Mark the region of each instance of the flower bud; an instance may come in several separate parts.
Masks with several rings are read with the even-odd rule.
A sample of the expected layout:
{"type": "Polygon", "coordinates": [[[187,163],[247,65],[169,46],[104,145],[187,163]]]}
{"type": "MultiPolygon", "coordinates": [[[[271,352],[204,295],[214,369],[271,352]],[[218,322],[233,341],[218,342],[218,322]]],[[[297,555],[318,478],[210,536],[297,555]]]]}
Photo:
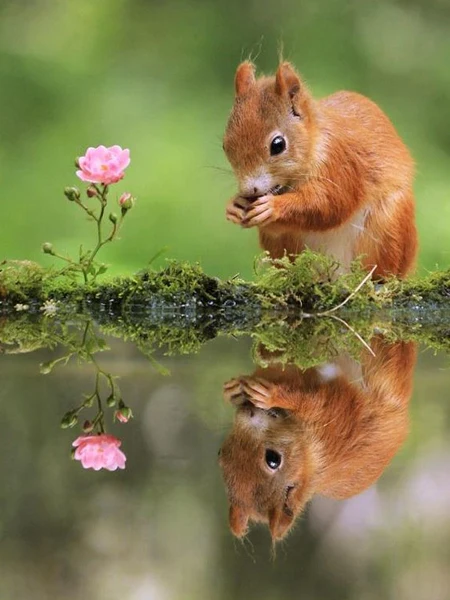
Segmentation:
{"type": "Polygon", "coordinates": [[[122,406],[122,407],[115,411],[114,416],[115,420],[117,420],[122,423],[127,423],[133,416],[132,412],[130,408],[126,406],[122,406]]]}
{"type": "Polygon", "coordinates": [[[79,164],[80,157],[77,157],[74,162],[76,168],[79,169],[80,169],[80,162],[79,164]]]}
{"type": "Polygon", "coordinates": [[[116,403],[116,399],[114,395],[112,394],[110,394],[107,399],[106,402],[107,406],[110,407],[114,407],[116,403]]]}
{"type": "Polygon", "coordinates": [[[72,411],[70,411],[66,413],[61,421],[61,427],[64,429],[73,427],[77,422],[78,418],[77,414],[72,411]]]}
{"type": "Polygon", "coordinates": [[[53,247],[51,243],[47,242],[42,245],[42,251],[46,254],[48,254],[53,255],[54,253],[53,247]]]}
{"type": "Polygon", "coordinates": [[[90,433],[93,431],[94,427],[92,422],[88,420],[87,419],[84,423],[82,428],[84,433],[90,433]]]}
{"type": "Polygon", "coordinates": [[[134,206],[135,200],[135,199],[131,194],[131,193],[126,192],[121,195],[118,201],[119,204],[122,209],[126,211],[130,209],[134,206]]]}
{"type": "Polygon", "coordinates": [[[51,372],[54,365],[54,362],[52,361],[48,361],[50,362],[41,363],[40,366],[40,373],[43,374],[48,374],[51,372]]]}
{"type": "Polygon", "coordinates": [[[74,187],[67,187],[64,189],[64,193],[66,197],[69,201],[78,201],[80,198],[80,192],[78,188],[74,187]]]}
{"type": "Polygon", "coordinates": [[[110,213],[109,215],[109,219],[111,223],[116,224],[117,222],[117,215],[114,213],[110,213]]]}
{"type": "Polygon", "coordinates": [[[92,185],[88,187],[86,191],[87,196],[90,198],[97,196],[97,192],[96,188],[92,185]]]}

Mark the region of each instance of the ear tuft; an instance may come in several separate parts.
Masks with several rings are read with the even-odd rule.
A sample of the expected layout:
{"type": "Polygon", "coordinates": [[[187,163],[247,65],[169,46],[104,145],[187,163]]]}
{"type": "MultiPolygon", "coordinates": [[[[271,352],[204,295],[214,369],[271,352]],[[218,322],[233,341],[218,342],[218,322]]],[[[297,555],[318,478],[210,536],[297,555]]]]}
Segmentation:
{"type": "Polygon", "coordinates": [[[231,504],[229,512],[229,522],[230,528],[232,532],[236,537],[240,538],[246,535],[249,516],[245,510],[237,505],[231,504]]]}
{"type": "Polygon", "coordinates": [[[300,79],[297,73],[293,67],[289,62],[283,62],[278,67],[275,78],[275,88],[278,95],[288,95],[291,99],[300,91],[301,85],[300,79]]]}
{"type": "Polygon", "coordinates": [[[236,71],[235,78],[235,88],[236,96],[238,97],[246,95],[254,85],[256,81],[255,74],[255,67],[253,63],[249,61],[245,61],[239,65],[236,71]]]}

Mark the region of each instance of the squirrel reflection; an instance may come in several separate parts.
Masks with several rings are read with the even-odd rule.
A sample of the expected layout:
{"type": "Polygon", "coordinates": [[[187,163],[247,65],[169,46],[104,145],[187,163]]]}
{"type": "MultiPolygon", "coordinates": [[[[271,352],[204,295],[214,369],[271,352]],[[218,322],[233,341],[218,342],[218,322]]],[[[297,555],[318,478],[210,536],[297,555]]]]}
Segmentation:
{"type": "Polygon", "coordinates": [[[388,343],[378,336],[370,343],[374,356],[365,349],[359,363],[346,354],[341,354],[331,363],[305,370],[272,362],[268,368],[259,368],[251,375],[233,379],[224,385],[224,397],[236,406],[234,426],[221,448],[219,459],[228,493],[230,505],[229,519],[232,532],[239,537],[246,534],[249,520],[267,522],[274,541],[282,539],[313,495],[318,494],[336,499],[344,499],[360,493],[376,481],[400,447],[408,432],[408,404],[412,391],[412,379],[416,356],[415,343],[388,343]]]}

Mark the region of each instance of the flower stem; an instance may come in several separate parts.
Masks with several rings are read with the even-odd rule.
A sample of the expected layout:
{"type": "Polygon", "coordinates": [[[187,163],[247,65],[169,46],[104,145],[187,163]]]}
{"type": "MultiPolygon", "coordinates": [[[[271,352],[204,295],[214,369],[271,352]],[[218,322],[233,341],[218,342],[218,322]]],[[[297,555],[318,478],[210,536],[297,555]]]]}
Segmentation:
{"type": "Polygon", "coordinates": [[[82,208],[87,214],[95,220],[97,221],[97,217],[95,213],[81,202],[81,200],[75,200],[76,204],[82,208]]]}
{"type": "MultiPolygon", "coordinates": [[[[85,283],[87,283],[89,279],[89,272],[96,256],[101,248],[107,243],[113,241],[120,229],[123,219],[123,213],[121,216],[118,223],[114,223],[110,235],[105,239],[103,239],[102,228],[103,221],[107,204],[108,185],[103,184],[101,189],[96,185],[94,186],[97,192],[97,197],[101,206],[98,217],[94,217],[97,223],[97,244],[92,252],[90,253],[89,258],[82,268],[85,283]]],[[[95,273],[93,276],[93,282],[97,278],[95,273]]]]}

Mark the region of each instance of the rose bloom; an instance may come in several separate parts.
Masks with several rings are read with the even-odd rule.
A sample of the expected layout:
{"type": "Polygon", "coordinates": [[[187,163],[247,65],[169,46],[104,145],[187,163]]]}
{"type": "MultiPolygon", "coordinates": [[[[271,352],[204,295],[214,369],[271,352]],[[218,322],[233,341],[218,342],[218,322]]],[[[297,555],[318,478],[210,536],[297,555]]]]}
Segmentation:
{"type": "Polygon", "coordinates": [[[74,456],[75,460],[80,460],[83,467],[87,469],[91,468],[97,471],[103,468],[112,471],[125,468],[126,456],[119,448],[121,441],[113,436],[105,433],[100,435],[88,435],[78,437],[72,444],[76,449],[74,456]]]}
{"type": "Polygon", "coordinates": [[[76,171],[76,175],[82,180],[86,182],[108,184],[116,183],[124,177],[124,171],[128,166],[130,162],[130,153],[129,149],[123,149],[117,145],[112,146],[108,148],[100,144],[97,148],[89,147],[84,155],[78,159],[79,170],[76,171]]]}

